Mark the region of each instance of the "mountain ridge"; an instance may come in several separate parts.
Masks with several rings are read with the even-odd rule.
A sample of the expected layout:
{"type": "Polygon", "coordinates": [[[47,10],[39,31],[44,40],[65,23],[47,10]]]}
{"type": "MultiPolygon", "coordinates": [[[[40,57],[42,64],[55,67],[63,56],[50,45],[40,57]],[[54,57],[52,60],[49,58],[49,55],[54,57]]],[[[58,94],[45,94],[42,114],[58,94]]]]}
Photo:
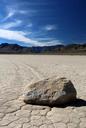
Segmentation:
{"type": "Polygon", "coordinates": [[[60,45],[46,46],[35,46],[29,47],[25,46],[21,46],[17,44],[2,43],[1,45],[0,43],[0,54],[75,54],[86,55],[86,43],[82,44],[74,44],[62,45],[64,44],[60,45]]]}

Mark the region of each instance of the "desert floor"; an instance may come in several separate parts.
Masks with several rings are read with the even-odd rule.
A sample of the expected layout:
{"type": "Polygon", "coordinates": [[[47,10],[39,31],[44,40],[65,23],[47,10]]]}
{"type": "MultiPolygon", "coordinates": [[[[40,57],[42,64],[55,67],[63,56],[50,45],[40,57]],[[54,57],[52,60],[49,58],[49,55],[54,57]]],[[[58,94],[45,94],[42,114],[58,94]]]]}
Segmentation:
{"type": "Polygon", "coordinates": [[[86,56],[72,56],[42,55],[0,55],[0,128],[86,128],[86,56]],[[59,77],[66,77],[70,79],[73,83],[77,91],[77,97],[81,99],[82,99],[72,105],[67,106],[63,108],[53,107],[51,108],[47,106],[43,106],[27,105],[23,102],[22,97],[23,93],[24,95],[24,90],[29,84],[42,79],[53,76],[56,75],[59,77]]]}

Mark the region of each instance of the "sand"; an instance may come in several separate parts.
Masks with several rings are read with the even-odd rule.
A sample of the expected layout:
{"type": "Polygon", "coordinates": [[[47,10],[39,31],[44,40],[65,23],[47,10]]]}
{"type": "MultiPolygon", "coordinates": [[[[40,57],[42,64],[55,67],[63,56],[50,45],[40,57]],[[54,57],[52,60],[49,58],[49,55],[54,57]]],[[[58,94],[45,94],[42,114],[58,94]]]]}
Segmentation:
{"type": "Polygon", "coordinates": [[[75,56],[47,55],[0,55],[0,128],[86,128],[86,56],[75,56]],[[76,105],[70,106],[64,107],[66,108],[61,108],[55,107],[51,108],[47,106],[43,106],[27,105],[22,101],[22,97],[21,97],[24,93],[24,89],[30,84],[39,80],[49,77],[53,76],[56,75],[59,77],[66,77],[72,81],[77,91],[77,97],[81,99],[82,99],[80,103],[76,105]]]}

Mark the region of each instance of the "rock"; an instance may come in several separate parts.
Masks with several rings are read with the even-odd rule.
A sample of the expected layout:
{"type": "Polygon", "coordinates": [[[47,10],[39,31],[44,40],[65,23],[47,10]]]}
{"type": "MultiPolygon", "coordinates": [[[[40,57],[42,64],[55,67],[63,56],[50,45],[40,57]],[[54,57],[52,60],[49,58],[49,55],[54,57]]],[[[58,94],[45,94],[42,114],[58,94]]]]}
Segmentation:
{"type": "Polygon", "coordinates": [[[73,85],[71,81],[65,78],[60,78],[58,79],[57,77],[53,77],[51,78],[45,79],[32,84],[29,86],[28,87],[26,90],[26,92],[24,96],[24,99],[23,99],[25,103],[35,104],[44,105],[50,105],[48,106],[55,105],[62,105],[72,101],[76,99],[76,90],[73,85]]]}

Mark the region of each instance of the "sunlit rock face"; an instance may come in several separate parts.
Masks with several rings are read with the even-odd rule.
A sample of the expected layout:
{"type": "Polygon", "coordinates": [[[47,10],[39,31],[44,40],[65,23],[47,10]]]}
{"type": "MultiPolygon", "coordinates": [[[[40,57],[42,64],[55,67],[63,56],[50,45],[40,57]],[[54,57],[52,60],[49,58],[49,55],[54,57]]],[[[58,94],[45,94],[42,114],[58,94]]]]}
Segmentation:
{"type": "Polygon", "coordinates": [[[51,78],[50,78],[42,80],[30,85],[30,86],[27,87],[24,97],[24,102],[27,103],[33,104],[46,105],[65,105],[67,103],[72,101],[76,99],[76,88],[75,90],[74,86],[71,81],[66,78],[60,78],[58,79],[57,77],[53,77],[51,78]]]}

